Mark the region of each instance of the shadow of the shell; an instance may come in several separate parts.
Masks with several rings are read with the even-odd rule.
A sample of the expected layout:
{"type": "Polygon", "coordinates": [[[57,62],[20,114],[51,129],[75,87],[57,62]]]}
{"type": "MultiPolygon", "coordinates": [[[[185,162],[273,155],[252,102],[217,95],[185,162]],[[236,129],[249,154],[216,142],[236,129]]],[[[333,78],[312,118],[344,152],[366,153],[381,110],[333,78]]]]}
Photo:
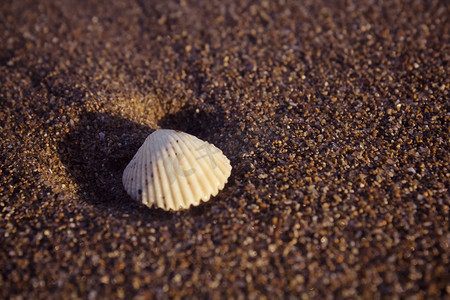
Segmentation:
{"type": "MultiPolygon", "coordinates": [[[[79,120],[59,144],[59,152],[60,158],[77,185],[80,200],[92,205],[118,218],[130,218],[138,220],[167,220],[179,214],[201,215],[212,207],[209,203],[202,203],[198,206],[179,212],[167,212],[161,209],[149,208],[132,200],[125,191],[122,184],[122,177],[123,171],[148,135],[154,131],[152,128],[121,118],[102,113],[89,112],[80,116],[79,120]]],[[[167,116],[159,125],[164,128],[177,129],[198,135],[207,140],[214,139],[210,131],[202,131],[201,125],[207,123],[211,125],[212,119],[219,121],[215,116],[199,113],[194,109],[167,116]],[[189,122],[188,126],[181,125],[189,122]]]]}
{"type": "MultiPolygon", "coordinates": [[[[122,216],[142,214],[142,205],[131,200],[123,189],[121,180],[123,170],[146,138],[153,130],[150,128],[122,118],[112,116],[102,113],[89,112],[80,116],[79,120],[59,144],[59,150],[60,159],[76,183],[80,200],[97,207],[106,212],[115,216],[122,216]]],[[[158,217],[166,218],[171,217],[162,210],[147,210],[147,212],[158,217]]]]}
{"type": "Polygon", "coordinates": [[[206,105],[202,108],[186,105],[179,111],[175,113],[166,115],[159,120],[158,124],[161,128],[179,130],[191,134],[216,145],[220,141],[220,135],[222,134],[225,120],[224,113],[219,109],[217,107],[207,106],[206,105]]]}

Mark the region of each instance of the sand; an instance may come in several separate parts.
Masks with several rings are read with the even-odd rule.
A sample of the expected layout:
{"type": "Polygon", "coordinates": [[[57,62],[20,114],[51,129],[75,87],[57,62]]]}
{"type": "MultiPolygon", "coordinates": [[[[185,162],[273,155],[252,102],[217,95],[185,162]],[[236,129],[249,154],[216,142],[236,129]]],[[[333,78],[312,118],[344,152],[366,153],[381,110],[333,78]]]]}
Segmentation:
{"type": "Polygon", "coordinates": [[[241,299],[378,298],[443,299],[450,296],[449,96],[450,82],[449,10],[446,1],[228,1],[7,1],[0,1],[0,299],[151,299],[158,298],[241,299]],[[129,199],[120,182],[123,170],[148,134],[159,128],[184,130],[216,145],[230,158],[234,170],[225,188],[208,202],[186,211],[170,212],[146,207],[129,199]]]}

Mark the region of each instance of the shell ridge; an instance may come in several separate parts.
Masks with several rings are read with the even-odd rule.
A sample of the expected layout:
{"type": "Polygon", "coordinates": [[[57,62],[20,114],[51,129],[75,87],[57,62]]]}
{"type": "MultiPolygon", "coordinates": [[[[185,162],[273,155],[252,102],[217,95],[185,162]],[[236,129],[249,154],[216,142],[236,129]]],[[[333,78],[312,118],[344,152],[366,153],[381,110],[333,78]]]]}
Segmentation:
{"type": "MultiPolygon", "coordinates": [[[[180,197],[183,204],[183,207],[187,208],[191,205],[191,201],[188,199],[192,199],[196,197],[195,196],[192,191],[188,186],[186,178],[178,173],[174,165],[180,151],[176,148],[176,143],[173,143],[173,139],[172,141],[173,136],[169,136],[169,142],[171,151],[172,159],[172,165],[173,171],[176,177],[176,183],[178,186],[180,193],[180,197]]],[[[177,163],[180,163],[179,160],[177,163]]]]}
{"type": "Polygon", "coordinates": [[[199,139],[197,139],[196,144],[198,146],[197,149],[208,148],[210,149],[205,151],[209,154],[213,156],[211,158],[208,154],[207,160],[208,159],[210,163],[212,159],[214,165],[213,168],[214,170],[216,167],[220,167],[219,168],[223,166],[224,158],[227,159],[224,155],[222,151],[214,145],[208,142],[203,141],[199,139]]]}
{"type": "Polygon", "coordinates": [[[187,138],[184,138],[180,139],[180,147],[183,148],[187,149],[182,152],[185,153],[189,153],[188,157],[187,158],[191,167],[193,167],[195,171],[193,174],[197,179],[197,181],[201,184],[203,192],[201,194],[201,199],[203,199],[207,196],[205,194],[206,192],[209,196],[214,188],[214,186],[198,161],[194,156],[193,151],[189,148],[193,148],[191,144],[189,143],[189,139],[187,138]]]}
{"type": "Polygon", "coordinates": [[[145,151],[145,141],[144,144],[140,147],[130,163],[134,163],[131,167],[130,174],[130,196],[137,201],[141,201],[141,196],[138,192],[140,188],[139,183],[139,164],[140,158],[145,151]]]}
{"type": "Polygon", "coordinates": [[[137,162],[135,162],[135,164],[133,166],[131,176],[131,182],[132,188],[131,186],[132,197],[138,201],[139,199],[137,195],[138,183],[139,181],[137,177],[138,177],[138,169],[137,162]]]}
{"type": "Polygon", "coordinates": [[[144,171],[145,173],[145,159],[147,155],[145,155],[145,147],[144,150],[144,155],[141,156],[141,161],[139,165],[138,166],[138,171],[136,175],[139,176],[139,180],[135,180],[137,181],[137,194],[138,200],[145,203],[144,201],[146,200],[145,197],[146,193],[144,189],[145,176],[144,171]]]}
{"type": "Polygon", "coordinates": [[[199,154],[199,158],[205,158],[203,159],[197,159],[202,162],[203,169],[211,171],[206,176],[211,180],[215,179],[211,193],[213,196],[217,195],[218,191],[225,185],[221,183],[225,180],[225,176],[222,173],[221,166],[222,168],[222,162],[219,158],[225,157],[220,149],[208,142],[199,139],[195,140],[197,147],[197,152],[204,152],[200,149],[205,149],[206,154],[199,154]]]}
{"type": "Polygon", "coordinates": [[[216,165],[218,170],[214,173],[219,177],[220,176],[218,183],[218,188],[217,192],[223,188],[227,182],[228,178],[231,174],[232,167],[231,166],[229,159],[223,154],[222,150],[221,150],[214,145],[213,144],[209,144],[207,145],[211,148],[210,152],[214,153],[213,158],[217,160],[216,165]]]}
{"type": "Polygon", "coordinates": [[[150,206],[154,205],[155,201],[154,190],[154,186],[152,183],[153,168],[152,161],[152,154],[150,145],[148,145],[147,148],[148,153],[147,158],[147,168],[148,172],[146,175],[146,183],[148,191],[147,201],[147,205],[150,206]]]}
{"type": "MultiPolygon", "coordinates": [[[[200,157],[195,157],[195,161],[196,163],[202,171],[206,180],[209,184],[210,188],[209,193],[210,195],[216,193],[217,187],[217,182],[220,181],[220,180],[213,171],[204,161],[202,156],[198,156],[200,157]]],[[[199,153],[198,149],[204,145],[204,144],[199,147],[197,147],[188,139],[186,139],[189,144],[197,154],[199,153]]],[[[206,144],[207,148],[208,144],[206,144]]],[[[203,142],[206,143],[208,142],[203,142]]]]}
{"type": "Polygon", "coordinates": [[[216,156],[220,163],[218,163],[219,168],[222,173],[224,181],[223,187],[226,183],[228,178],[231,174],[231,171],[232,169],[230,161],[220,149],[216,147],[220,152],[216,156]]]}
{"type": "MultiPolygon", "coordinates": [[[[173,162],[173,158],[175,155],[172,146],[170,142],[170,136],[168,136],[167,139],[167,144],[166,151],[168,155],[166,159],[166,162],[169,166],[169,182],[171,193],[172,191],[174,205],[175,209],[177,209],[185,207],[184,198],[183,192],[180,184],[180,180],[177,175],[174,169],[173,162]]],[[[166,169],[167,171],[167,166],[166,169]]]]}
{"type": "Polygon", "coordinates": [[[170,134],[165,136],[163,153],[164,155],[163,163],[165,167],[164,169],[168,180],[168,187],[170,191],[172,204],[174,210],[177,210],[180,206],[180,202],[183,208],[183,200],[180,200],[180,196],[182,198],[180,187],[178,183],[178,179],[175,172],[170,156],[171,149],[170,140],[170,134]]]}
{"type": "Polygon", "coordinates": [[[152,174],[151,179],[154,189],[154,195],[153,204],[155,204],[160,207],[164,207],[164,204],[161,198],[162,198],[162,191],[158,181],[158,177],[159,175],[158,173],[156,160],[157,158],[156,152],[153,151],[150,153],[151,157],[150,161],[152,162],[152,174]]]}
{"type": "MultiPolygon", "coordinates": [[[[143,189],[142,202],[144,202],[145,200],[146,205],[150,205],[150,184],[148,183],[149,173],[149,165],[150,155],[146,154],[148,155],[144,155],[144,164],[143,162],[144,168],[144,177],[142,183],[143,184],[142,191],[143,189]]],[[[145,149],[146,153],[150,153],[149,150],[149,144],[147,144],[145,149]]]]}
{"type": "Polygon", "coordinates": [[[225,175],[225,173],[224,171],[226,167],[225,164],[229,164],[229,162],[226,162],[225,159],[227,159],[221,150],[212,144],[209,144],[206,146],[210,148],[210,150],[209,150],[212,155],[212,161],[213,159],[216,166],[222,174],[219,175],[225,175]]]}
{"type": "Polygon", "coordinates": [[[218,155],[218,159],[219,159],[221,163],[218,164],[219,167],[221,172],[224,177],[229,177],[231,173],[231,166],[230,162],[226,157],[226,156],[222,154],[223,155],[218,155]]]}
{"type": "MultiPolygon", "coordinates": [[[[185,185],[190,194],[191,199],[201,199],[204,190],[210,188],[202,183],[205,181],[201,178],[191,162],[190,157],[186,157],[186,159],[180,159],[178,155],[177,159],[179,168],[181,163],[181,169],[178,173],[179,177],[183,179],[182,181],[185,185]],[[194,174],[187,175],[183,173],[190,170],[194,170],[194,174]],[[193,175],[196,181],[189,181],[188,176],[193,175]],[[197,182],[197,184],[194,183],[197,182]]],[[[182,144],[184,142],[181,140],[185,138],[185,136],[180,134],[176,134],[178,135],[172,137],[173,139],[173,145],[179,153],[183,154],[184,153],[183,149],[183,145],[180,145],[180,140],[182,144]]],[[[197,205],[201,202],[198,200],[189,200],[189,207],[192,203],[193,205],[197,205]]],[[[192,152],[191,154],[189,150],[188,156],[192,156],[192,152]]]]}
{"type": "Polygon", "coordinates": [[[167,208],[168,207],[175,210],[177,209],[175,201],[175,194],[172,187],[172,182],[174,174],[170,169],[172,167],[168,161],[167,150],[166,152],[167,144],[167,136],[161,136],[161,142],[158,150],[160,154],[160,160],[159,160],[163,167],[160,168],[163,180],[161,180],[161,184],[164,191],[167,208]]]}
{"type": "MultiPolygon", "coordinates": [[[[133,176],[134,178],[133,183],[133,187],[135,187],[131,190],[134,191],[134,198],[138,201],[142,201],[142,192],[143,194],[142,187],[142,177],[143,179],[142,173],[143,167],[141,162],[142,158],[142,154],[140,156],[136,158],[135,165],[133,169],[133,176]]],[[[137,151],[141,154],[145,153],[145,144],[141,146],[141,148],[137,151]]]]}
{"type": "MultiPolygon", "coordinates": [[[[167,208],[166,203],[164,196],[165,191],[163,186],[162,183],[164,177],[163,177],[161,165],[161,152],[155,149],[154,154],[154,163],[156,172],[155,173],[154,179],[155,187],[157,187],[159,193],[157,193],[157,197],[158,205],[163,208],[165,209],[167,208]]],[[[157,148],[158,150],[160,144],[159,139],[155,141],[155,144],[159,146],[157,148]]]]}

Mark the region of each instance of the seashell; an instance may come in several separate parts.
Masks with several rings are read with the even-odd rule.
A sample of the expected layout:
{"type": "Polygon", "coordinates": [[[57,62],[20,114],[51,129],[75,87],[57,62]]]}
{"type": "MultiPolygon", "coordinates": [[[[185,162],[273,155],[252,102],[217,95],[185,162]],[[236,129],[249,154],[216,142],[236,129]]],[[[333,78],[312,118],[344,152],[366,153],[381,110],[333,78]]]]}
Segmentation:
{"type": "Polygon", "coordinates": [[[223,188],[227,181],[232,169],[229,159],[217,147],[194,136],[180,131],[161,129],[150,134],[125,169],[122,178],[123,185],[128,194],[135,200],[141,202],[149,207],[155,206],[167,210],[175,210],[188,209],[191,205],[198,206],[201,201],[207,201],[212,196],[217,195],[218,191],[223,188]]]}

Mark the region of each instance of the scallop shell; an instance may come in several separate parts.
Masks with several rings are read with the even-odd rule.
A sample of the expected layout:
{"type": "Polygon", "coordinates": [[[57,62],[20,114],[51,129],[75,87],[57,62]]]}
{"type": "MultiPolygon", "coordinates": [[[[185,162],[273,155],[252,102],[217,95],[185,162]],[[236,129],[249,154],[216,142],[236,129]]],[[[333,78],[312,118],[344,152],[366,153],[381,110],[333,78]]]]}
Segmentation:
{"type": "Polygon", "coordinates": [[[227,181],[232,169],[229,159],[217,147],[194,136],[180,131],[161,129],[150,134],[125,169],[122,178],[123,185],[128,194],[135,200],[141,202],[149,207],[155,206],[167,210],[176,210],[187,209],[192,205],[196,206],[200,204],[201,200],[206,201],[212,196],[217,195],[218,191],[223,188],[227,181]]]}

